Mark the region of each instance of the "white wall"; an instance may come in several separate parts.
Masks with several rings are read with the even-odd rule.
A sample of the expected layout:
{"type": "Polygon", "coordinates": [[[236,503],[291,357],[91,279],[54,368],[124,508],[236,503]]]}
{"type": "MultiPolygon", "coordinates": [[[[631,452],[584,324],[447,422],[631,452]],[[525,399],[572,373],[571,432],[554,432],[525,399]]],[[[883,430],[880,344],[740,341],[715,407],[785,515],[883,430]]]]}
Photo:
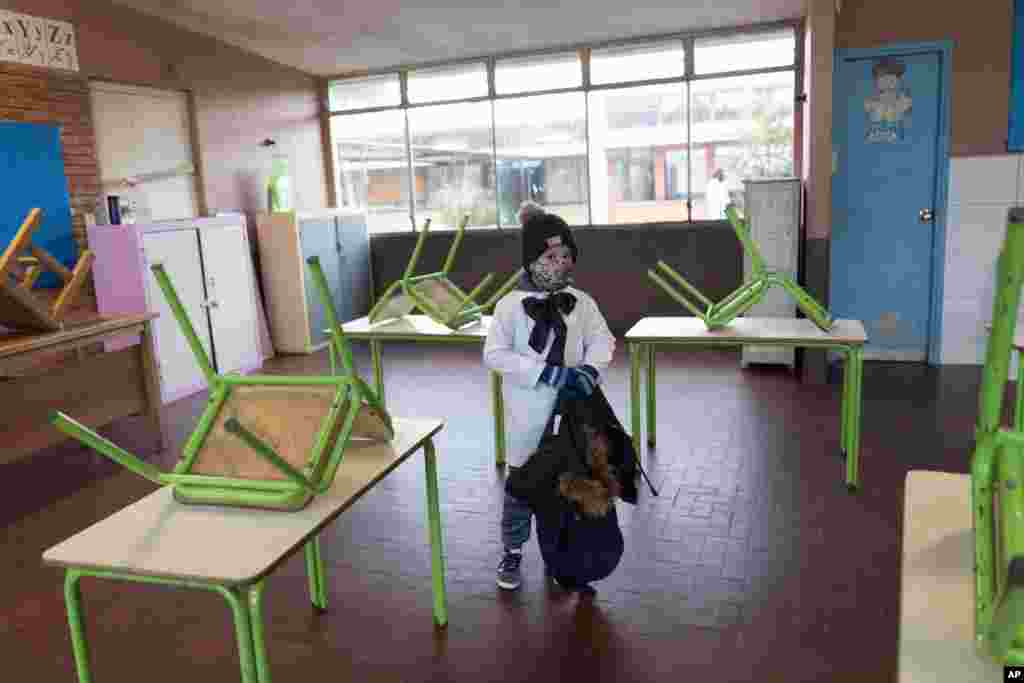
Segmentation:
{"type": "MultiPolygon", "coordinates": [[[[975,157],[953,157],[950,163],[950,179],[946,242],[941,360],[943,364],[982,364],[988,338],[985,325],[991,320],[994,291],[995,263],[1005,233],[1008,208],[1021,203],[1024,174],[1024,157],[1017,155],[975,157]]],[[[1018,334],[1022,327],[1024,316],[1018,316],[1018,334]]]]}

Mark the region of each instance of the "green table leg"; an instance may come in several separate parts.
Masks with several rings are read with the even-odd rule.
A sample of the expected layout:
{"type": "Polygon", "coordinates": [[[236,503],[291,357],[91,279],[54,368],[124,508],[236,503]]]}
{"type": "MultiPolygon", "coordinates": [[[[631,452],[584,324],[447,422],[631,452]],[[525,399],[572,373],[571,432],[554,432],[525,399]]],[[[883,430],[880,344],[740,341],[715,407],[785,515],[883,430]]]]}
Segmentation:
{"type": "Polygon", "coordinates": [[[655,446],[656,426],[656,393],[655,370],[655,344],[651,343],[647,347],[647,361],[648,365],[646,393],[647,395],[647,418],[648,446],[653,448],[655,446]]]}
{"type": "Polygon", "coordinates": [[[384,386],[383,370],[381,360],[381,342],[375,339],[369,341],[371,351],[376,391],[382,406],[385,405],[384,386]]]}
{"type": "Polygon", "coordinates": [[[992,617],[988,630],[989,654],[996,658],[1004,661],[1008,659],[1019,628],[1024,621],[1024,592],[1019,588],[1009,588],[1002,602],[992,610],[992,617]]]}
{"type": "Polygon", "coordinates": [[[322,611],[327,610],[327,601],[322,558],[318,535],[308,542],[304,548],[311,603],[318,609],[322,611]]]}
{"type": "Polygon", "coordinates": [[[850,407],[852,403],[851,392],[851,356],[849,346],[843,349],[843,356],[844,364],[842,369],[843,375],[843,381],[841,395],[841,428],[840,455],[844,460],[848,458],[849,444],[850,407]]]}
{"type": "Polygon", "coordinates": [[[448,622],[445,577],[446,571],[438,491],[435,448],[432,439],[428,439],[424,445],[424,454],[429,535],[431,550],[431,564],[433,584],[433,611],[435,624],[440,627],[445,627],[448,622]]]}
{"type": "Polygon", "coordinates": [[[250,609],[247,592],[242,589],[218,585],[217,589],[227,601],[232,610],[238,648],[242,678],[243,683],[260,683],[260,679],[257,661],[256,648],[263,650],[262,643],[257,644],[254,639],[250,609]]]}
{"type": "Polygon", "coordinates": [[[79,683],[91,683],[92,679],[90,669],[88,647],[82,619],[81,600],[79,581],[82,575],[76,570],[71,569],[66,572],[64,589],[65,599],[74,656],[79,683]]]}
{"type": "Polygon", "coordinates": [[[262,615],[262,598],[265,582],[261,580],[250,587],[248,593],[249,616],[252,636],[255,663],[259,683],[271,683],[269,668],[264,637],[264,627],[262,615]]]}
{"type": "Polygon", "coordinates": [[[1019,431],[1024,430],[1024,367],[1021,366],[1024,361],[1024,355],[1018,350],[1016,355],[1018,360],[1016,391],[1015,414],[1015,428],[1019,431]]]}
{"type": "Polygon", "coordinates": [[[630,400],[632,437],[634,449],[639,458],[642,451],[641,445],[642,419],[640,399],[640,368],[641,356],[644,350],[642,343],[629,343],[629,349],[631,364],[630,387],[630,400]]]}
{"type": "Polygon", "coordinates": [[[81,568],[68,569],[65,579],[65,596],[72,643],[79,683],[91,683],[92,679],[89,664],[89,653],[83,624],[79,581],[84,576],[161,585],[182,586],[218,592],[226,599],[232,611],[239,656],[242,683],[271,683],[263,634],[263,627],[260,606],[264,582],[260,581],[250,586],[236,587],[147,576],[129,575],[106,571],[97,571],[81,568]]]}
{"type": "Polygon", "coordinates": [[[495,427],[496,465],[500,467],[505,464],[505,439],[502,377],[500,373],[495,371],[491,371],[492,403],[492,408],[494,417],[495,427]]]}
{"type": "Polygon", "coordinates": [[[971,463],[971,506],[973,514],[973,528],[975,540],[974,574],[975,584],[975,612],[974,625],[976,646],[984,648],[991,617],[991,609],[995,601],[995,559],[996,532],[993,513],[993,495],[996,482],[996,435],[993,431],[980,435],[971,463]]]}
{"type": "Polygon", "coordinates": [[[859,451],[861,426],[863,367],[863,350],[861,346],[851,348],[850,352],[851,378],[851,397],[849,433],[849,439],[846,482],[848,487],[853,490],[859,487],[859,451]]]}

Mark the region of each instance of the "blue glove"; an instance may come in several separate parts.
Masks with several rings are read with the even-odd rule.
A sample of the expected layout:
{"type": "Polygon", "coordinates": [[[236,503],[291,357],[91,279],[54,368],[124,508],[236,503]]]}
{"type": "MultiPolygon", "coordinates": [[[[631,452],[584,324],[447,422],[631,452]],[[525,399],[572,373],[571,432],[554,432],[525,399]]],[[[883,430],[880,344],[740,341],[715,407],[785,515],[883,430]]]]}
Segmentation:
{"type": "Polygon", "coordinates": [[[582,365],[577,367],[568,369],[564,387],[561,389],[566,392],[572,398],[584,398],[590,396],[599,382],[599,374],[597,370],[589,365],[582,365]]]}
{"type": "Polygon", "coordinates": [[[559,390],[565,386],[569,373],[570,369],[563,366],[557,365],[547,364],[541,374],[539,381],[559,390]]]}

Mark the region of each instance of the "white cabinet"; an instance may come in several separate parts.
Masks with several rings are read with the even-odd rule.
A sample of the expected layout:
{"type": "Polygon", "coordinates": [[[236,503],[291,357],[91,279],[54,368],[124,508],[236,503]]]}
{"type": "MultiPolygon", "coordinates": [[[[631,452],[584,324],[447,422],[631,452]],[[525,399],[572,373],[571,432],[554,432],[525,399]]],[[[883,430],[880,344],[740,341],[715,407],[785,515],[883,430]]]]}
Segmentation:
{"type": "Polygon", "coordinates": [[[240,225],[216,230],[199,231],[201,251],[207,291],[209,324],[214,342],[214,358],[218,371],[222,373],[244,370],[260,366],[261,359],[258,352],[257,309],[257,298],[254,286],[251,253],[245,226],[240,225]]]}
{"type": "Polygon", "coordinates": [[[203,280],[198,233],[193,229],[144,234],[142,244],[146,284],[145,295],[146,308],[157,313],[159,317],[154,321],[157,350],[165,403],[178,397],[183,388],[201,386],[204,380],[201,370],[183,336],[166,299],[162,294],[149,264],[162,262],[207,354],[212,356],[210,328],[205,323],[206,292],[203,280]]]}
{"type": "Polygon", "coordinates": [[[309,256],[318,256],[335,310],[342,323],[367,315],[370,307],[372,281],[367,220],[364,212],[345,209],[327,209],[313,212],[278,212],[257,216],[257,233],[261,277],[273,345],[278,352],[310,353],[325,347],[328,341],[326,313],[306,260],[309,256]]]}
{"type": "MultiPolygon", "coordinates": [[[[749,223],[752,240],[757,246],[767,269],[784,274],[797,281],[798,274],[801,209],[801,181],[796,178],[745,180],[744,201],[744,213],[749,223]]],[[[775,285],[768,290],[762,300],[744,314],[748,317],[796,317],[797,308],[793,297],[780,286],[775,285]]],[[[751,363],[795,365],[795,350],[789,347],[747,346],[742,349],[741,365],[745,367],[751,363]]],[[[753,276],[749,257],[744,251],[744,282],[753,276]]]]}
{"type": "Polygon", "coordinates": [[[96,254],[93,269],[99,313],[132,313],[150,311],[160,315],[154,322],[156,352],[165,403],[206,388],[206,381],[150,267],[161,262],[200,341],[218,373],[247,372],[260,368],[265,357],[259,341],[258,304],[251,253],[244,217],[208,218],[140,225],[89,226],[89,244],[96,254]]]}

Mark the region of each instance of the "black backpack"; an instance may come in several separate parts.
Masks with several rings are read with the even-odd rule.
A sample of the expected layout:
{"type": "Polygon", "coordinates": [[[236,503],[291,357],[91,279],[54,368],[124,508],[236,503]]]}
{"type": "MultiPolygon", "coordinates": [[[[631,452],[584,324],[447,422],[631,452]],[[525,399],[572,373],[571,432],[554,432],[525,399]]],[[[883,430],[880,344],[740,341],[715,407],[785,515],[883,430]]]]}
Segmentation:
{"type": "Polygon", "coordinates": [[[506,482],[506,492],[530,505],[536,517],[538,540],[547,569],[564,587],[577,588],[607,577],[617,566],[624,551],[624,542],[613,501],[606,514],[599,516],[587,516],[577,504],[558,493],[559,479],[564,472],[583,477],[591,476],[587,461],[588,441],[585,428],[600,430],[609,441],[609,462],[615,469],[623,500],[634,505],[638,498],[635,480],[636,469],[639,465],[631,439],[616,418],[601,389],[597,387],[589,398],[572,398],[561,392],[537,449],[523,466],[513,471],[506,482]]]}

